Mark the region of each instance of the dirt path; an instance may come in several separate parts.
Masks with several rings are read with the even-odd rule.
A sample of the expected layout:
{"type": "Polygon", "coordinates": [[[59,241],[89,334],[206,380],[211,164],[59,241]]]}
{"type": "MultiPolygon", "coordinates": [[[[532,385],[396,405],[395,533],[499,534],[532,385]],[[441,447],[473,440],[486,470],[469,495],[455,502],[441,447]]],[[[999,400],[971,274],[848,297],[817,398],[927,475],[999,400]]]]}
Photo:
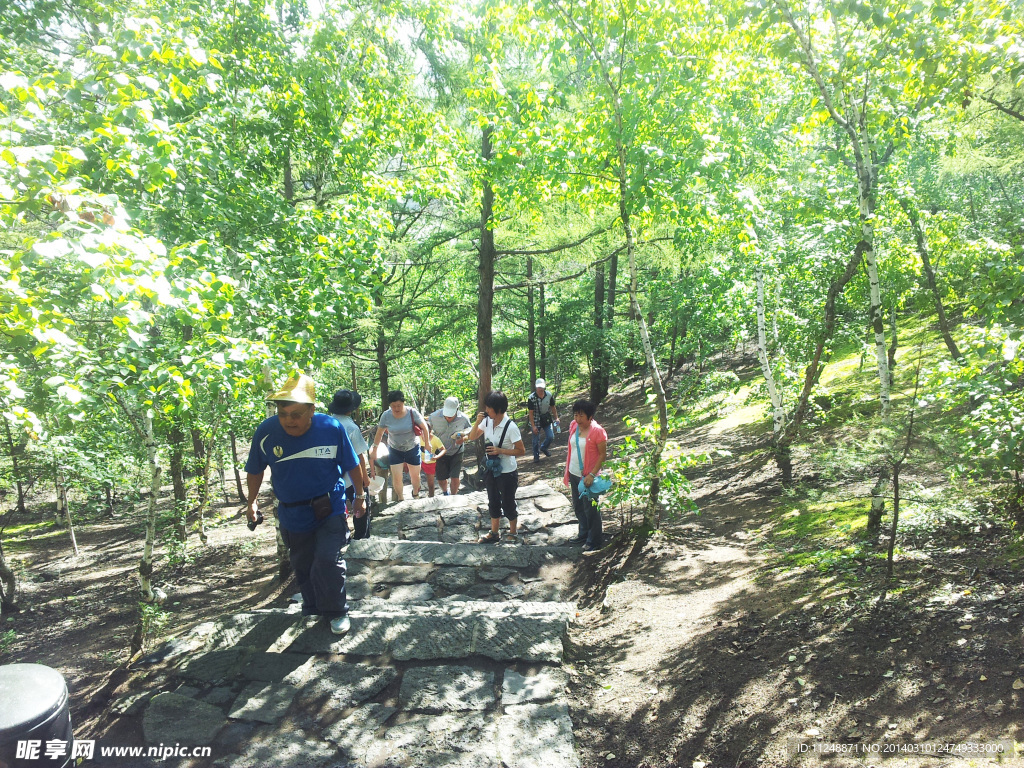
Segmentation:
{"type": "MultiPolygon", "coordinates": [[[[641,548],[621,538],[600,553],[583,556],[570,593],[582,610],[570,633],[571,708],[582,765],[614,768],[707,767],[865,766],[876,763],[878,756],[804,755],[792,751],[796,744],[863,744],[876,749],[919,748],[937,744],[1013,743],[1024,720],[1024,653],[1021,633],[1024,593],[1021,575],[985,567],[996,556],[996,536],[972,543],[973,568],[964,569],[962,548],[934,543],[930,561],[919,570],[912,560],[901,565],[900,590],[879,603],[881,584],[875,573],[861,569],[861,590],[813,567],[781,568],[770,538],[785,500],[764,442],[760,413],[736,401],[713,420],[687,432],[682,442],[687,451],[724,452],[692,476],[699,515],[664,523],[661,531],[641,548]]],[[[644,400],[629,391],[604,405],[598,415],[614,441],[621,438],[620,413],[636,413],[644,400]]],[[[886,768],[977,764],[976,755],[909,756],[905,753],[885,759],[886,768]]],[[[862,498],[863,483],[835,491],[862,498]]],[[[606,515],[611,533],[619,525],[615,512],[606,515]]],[[[1024,765],[1024,759],[1009,757],[1001,765],[1024,765]]]]}

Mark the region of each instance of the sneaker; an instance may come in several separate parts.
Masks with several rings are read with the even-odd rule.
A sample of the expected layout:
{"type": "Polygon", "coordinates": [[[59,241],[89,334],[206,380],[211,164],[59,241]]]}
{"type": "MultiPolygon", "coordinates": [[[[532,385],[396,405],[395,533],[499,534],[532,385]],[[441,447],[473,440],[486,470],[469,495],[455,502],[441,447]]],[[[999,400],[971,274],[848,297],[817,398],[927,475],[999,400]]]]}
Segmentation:
{"type": "Polygon", "coordinates": [[[337,635],[343,635],[349,632],[351,625],[351,621],[347,614],[333,619],[330,621],[331,631],[337,635]]]}
{"type": "Polygon", "coordinates": [[[601,548],[597,546],[589,543],[583,546],[582,551],[586,553],[587,552],[592,552],[596,551],[601,548]]]}
{"type": "Polygon", "coordinates": [[[570,543],[575,544],[585,544],[587,541],[587,536],[578,536],[573,538],[570,543]]]}
{"type": "Polygon", "coordinates": [[[543,452],[546,457],[550,458],[550,455],[551,457],[550,451],[545,449],[543,452]]]}
{"type": "Polygon", "coordinates": [[[540,460],[539,456],[535,456],[533,459],[533,463],[539,463],[540,461],[540,460]]]}
{"type": "Polygon", "coordinates": [[[491,532],[479,539],[479,543],[495,543],[499,542],[501,538],[499,534],[491,532]]]}

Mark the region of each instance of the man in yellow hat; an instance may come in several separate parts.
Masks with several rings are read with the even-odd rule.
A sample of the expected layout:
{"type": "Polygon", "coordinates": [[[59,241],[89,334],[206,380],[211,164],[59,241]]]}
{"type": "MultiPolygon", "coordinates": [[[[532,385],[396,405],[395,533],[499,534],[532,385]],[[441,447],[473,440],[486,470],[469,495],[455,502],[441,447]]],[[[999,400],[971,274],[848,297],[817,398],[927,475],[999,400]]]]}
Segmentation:
{"type": "Polygon", "coordinates": [[[331,416],[315,413],[315,389],[311,377],[300,375],[291,378],[267,400],[276,403],[277,415],[264,420],[256,430],[246,464],[248,495],[247,515],[252,525],[257,522],[259,514],[257,497],[267,467],[271,467],[271,483],[279,501],[278,518],[282,537],[289,548],[290,559],[302,596],[302,614],[327,616],[334,634],[345,634],[350,628],[346,590],[346,564],[340,553],[349,536],[346,505],[345,473],[350,473],[354,487],[353,512],[358,515],[366,503],[359,461],[344,427],[331,416]]]}

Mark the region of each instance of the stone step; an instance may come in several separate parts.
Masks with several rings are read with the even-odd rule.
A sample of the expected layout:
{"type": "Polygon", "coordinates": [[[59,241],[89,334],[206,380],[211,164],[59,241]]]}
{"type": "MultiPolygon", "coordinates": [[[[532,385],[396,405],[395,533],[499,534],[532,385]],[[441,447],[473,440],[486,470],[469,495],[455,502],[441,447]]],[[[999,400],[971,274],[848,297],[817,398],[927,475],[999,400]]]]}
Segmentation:
{"type": "Polygon", "coordinates": [[[561,662],[565,632],[577,609],[573,603],[545,602],[491,602],[471,600],[415,604],[379,600],[353,601],[350,613],[353,629],[342,638],[331,633],[327,622],[317,617],[304,617],[277,611],[233,615],[196,628],[186,640],[196,650],[204,648],[208,653],[192,658],[184,672],[196,679],[213,679],[226,676],[227,670],[244,661],[245,651],[297,654],[347,654],[357,656],[390,656],[397,660],[461,659],[479,655],[501,661],[536,661],[561,662]]]}
{"type": "MultiPolygon", "coordinates": [[[[490,528],[490,519],[488,514],[486,492],[474,492],[455,496],[411,499],[399,502],[374,513],[373,534],[377,536],[404,540],[475,543],[481,534],[490,528]]],[[[567,498],[545,483],[537,483],[517,490],[520,529],[527,533],[532,544],[559,545],[568,543],[578,533],[577,521],[567,498]]]]}
{"type": "Polygon", "coordinates": [[[348,560],[388,561],[398,564],[433,564],[438,565],[528,568],[559,560],[575,560],[581,555],[580,547],[453,543],[418,541],[405,541],[372,537],[350,543],[344,556],[348,560]]]}

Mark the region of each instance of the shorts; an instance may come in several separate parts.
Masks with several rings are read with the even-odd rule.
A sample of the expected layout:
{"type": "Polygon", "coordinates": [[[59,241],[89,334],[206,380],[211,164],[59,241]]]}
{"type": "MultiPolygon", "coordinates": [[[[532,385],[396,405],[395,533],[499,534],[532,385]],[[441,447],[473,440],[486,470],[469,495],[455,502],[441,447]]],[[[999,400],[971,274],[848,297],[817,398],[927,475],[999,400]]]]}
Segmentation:
{"type": "Polygon", "coordinates": [[[460,451],[452,455],[444,455],[437,459],[436,466],[436,474],[438,479],[447,481],[451,478],[460,479],[462,470],[464,451],[460,451]]]}
{"type": "Polygon", "coordinates": [[[416,446],[406,451],[401,451],[393,447],[389,446],[389,464],[392,466],[403,464],[408,464],[412,466],[419,466],[421,455],[420,447],[416,446]]]}
{"type": "Polygon", "coordinates": [[[423,461],[422,465],[422,469],[423,473],[430,476],[434,476],[436,472],[436,461],[423,461]]]}

